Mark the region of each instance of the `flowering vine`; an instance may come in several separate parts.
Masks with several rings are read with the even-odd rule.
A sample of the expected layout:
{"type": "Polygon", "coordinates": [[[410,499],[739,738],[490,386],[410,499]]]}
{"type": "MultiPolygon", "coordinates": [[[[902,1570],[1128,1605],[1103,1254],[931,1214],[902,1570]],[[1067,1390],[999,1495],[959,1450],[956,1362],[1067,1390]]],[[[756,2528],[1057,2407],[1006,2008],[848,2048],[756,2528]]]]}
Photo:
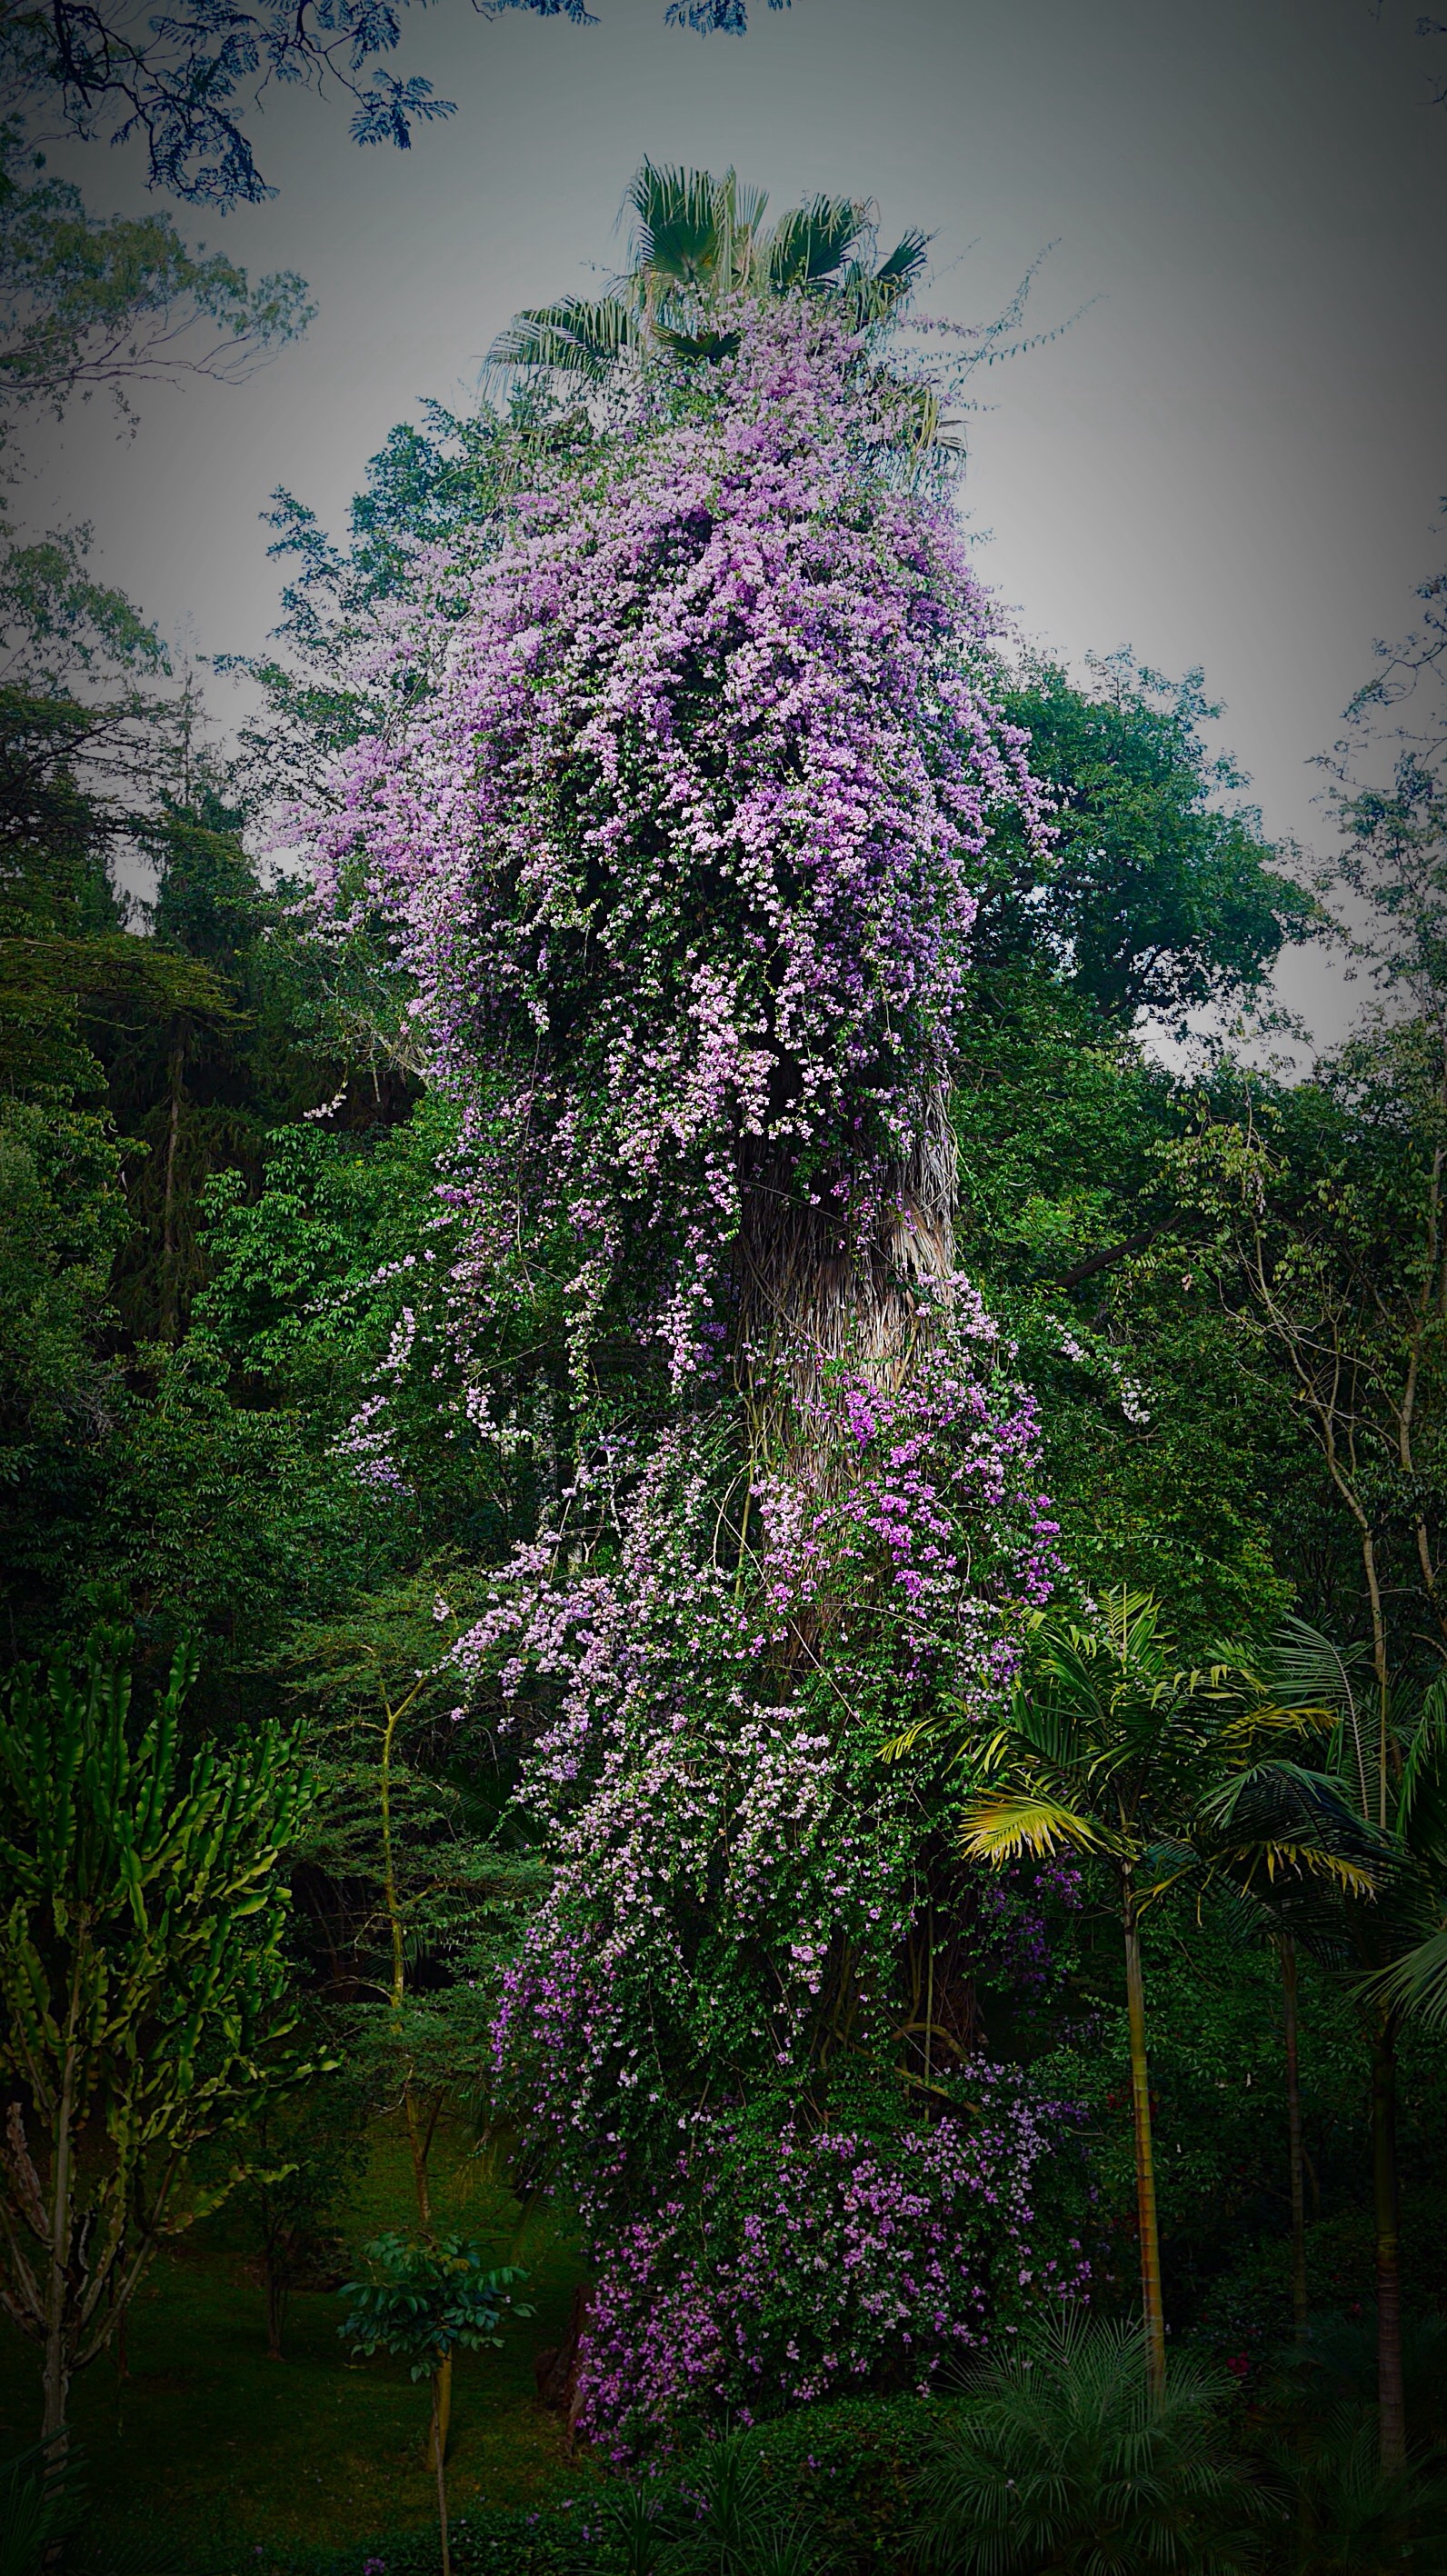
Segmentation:
{"type": "Polygon", "coordinates": [[[1060,2144],[1061,2106],[1036,2097],[1019,2071],[977,2062],[962,2070],[969,2113],[881,2140],[852,2130],[784,2128],[767,2137],[725,2116],[696,2123],[655,2208],[620,2229],[608,2248],[592,2306],[584,2358],[582,2429],[596,2437],[635,2443],[688,2410],[727,2408],[734,2421],[881,2383],[928,2389],[942,2368],[983,2344],[992,2323],[1046,2299],[1080,2294],[1089,2270],[1077,2239],[1048,2256],[1038,2251],[1033,2190],[1039,2160],[1060,2144]]]}
{"type": "MultiPolygon", "coordinates": [[[[1054,1524],[1039,1489],[1034,1410],[979,1304],[960,1285],[910,1376],[888,1392],[841,1368],[800,1401],[804,1422],[767,1468],[733,1474],[714,1417],[674,1425],[640,1459],[615,1446],[572,1496],[573,1530],[594,1521],[586,1551],[562,1528],[518,1550],[455,1652],[470,1694],[517,1752],[517,1798],[552,1867],[551,1887],[505,1977],[493,2033],[493,2079],[524,2128],[524,2153],[578,2196],[603,2287],[589,2348],[590,2422],[735,2391],[736,2346],[708,2343],[718,2367],[709,2380],[694,2335],[677,2381],[626,2382],[605,2354],[642,2287],[722,2317],[727,2301],[700,2253],[696,2224],[749,2105],[798,2148],[778,2191],[846,2190],[843,2145],[919,2235],[916,2288],[824,2329],[851,2281],[815,2285],[819,2348],[783,2381],[804,2395],[809,2370],[864,2372],[913,2350],[920,2370],[979,2324],[991,2297],[987,2274],[962,2257],[942,2309],[928,2252],[958,2230],[964,2179],[1007,2151],[979,2144],[959,2083],[936,2089],[953,2139],[891,2141],[906,2111],[889,2064],[901,2015],[901,1952],[917,1902],[917,1852],[928,1823],[918,1772],[878,1761],[881,1744],[942,1691],[987,1716],[1015,1676],[1027,1611],[1050,1589],[1054,1524]],[[665,2189],[694,2213],[657,2228],[636,2213],[665,2189]]],[[[1007,2128],[1014,2157],[1033,2116],[1023,2081],[1007,2128]]]]}
{"type": "Polygon", "coordinates": [[[503,1981],[492,2033],[492,2082],[517,2122],[524,2159],[577,2196],[599,2284],[584,2359],[587,2426],[598,2434],[697,2404],[751,2410],[883,2375],[920,2384],[1041,2271],[1030,2188],[1047,2118],[1023,2074],[962,2061],[908,2094],[901,1961],[919,1905],[921,1847],[939,1819],[926,1769],[882,1764],[880,1749],[943,1694],[985,1722],[1017,1674],[1025,1621],[1056,1572],[1034,1408],[976,1295],[950,1269],[947,1083],[963,1010],[980,858],[1002,805],[1044,829],[1024,749],[991,697],[998,620],[968,565],[946,487],[908,453],[913,404],[835,311],[801,295],[737,310],[738,351],[709,372],[644,365],[589,448],[549,468],[475,550],[422,564],[414,597],[380,607],[368,680],[396,720],[340,757],[325,807],[305,819],[325,917],[380,931],[406,983],[414,1059],[455,1120],[434,1247],[446,1330],[408,1305],[351,1442],[362,1471],[385,1489],[394,1387],[418,1356],[479,1439],[513,1423],[464,1393],[470,1334],[545,1273],[569,1304],[580,1457],[562,1505],[496,1575],[490,1607],[455,1647],[463,1704],[484,1716],[513,1775],[514,1815],[549,1863],[550,1886],[503,1981]],[[597,1398],[603,1315],[666,1351],[672,1390],[651,1415],[597,1398]],[[818,1281],[890,1268],[887,1333],[796,1335],[818,1281]],[[792,1247],[809,1276],[791,1308],[765,1199],[809,1214],[792,1247]],[[945,1169],[919,1243],[905,1175],[945,1169]],[[739,1287],[743,1258],[780,1270],[752,1304],[739,1287]]]}
{"type": "Polygon", "coordinates": [[[1001,721],[990,694],[998,618],[969,567],[946,489],[902,465],[902,398],[835,314],[802,296],[739,312],[740,349],[709,376],[644,369],[594,449],[515,501],[506,530],[471,562],[439,558],[408,601],[379,608],[370,676],[405,670],[414,681],[411,710],[340,757],[324,809],[304,818],[325,912],[380,924],[410,984],[413,1038],[426,1074],[458,1103],[462,1127],[448,1186],[477,1225],[468,1285],[483,1292],[550,1227],[569,1233],[577,1317],[586,1325],[622,1268],[647,1283],[645,1306],[682,1376],[707,1352],[751,1161],[782,1149],[795,1170],[865,1186],[871,1165],[908,1151],[922,1095],[947,1072],[961,1010],[978,866],[994,810],[1008,801],[1041,827],[1022,736],[1001,721]]]}

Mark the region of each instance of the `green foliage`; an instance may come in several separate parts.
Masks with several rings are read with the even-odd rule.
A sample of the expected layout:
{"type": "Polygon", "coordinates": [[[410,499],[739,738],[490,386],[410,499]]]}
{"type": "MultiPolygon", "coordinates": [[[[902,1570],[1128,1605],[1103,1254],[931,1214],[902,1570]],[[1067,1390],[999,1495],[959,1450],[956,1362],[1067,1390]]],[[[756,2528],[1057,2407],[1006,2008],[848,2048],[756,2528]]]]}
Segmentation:
{"type": "Polygon", "coordinates": [[[363,2359],[382,2352],[407,2363],[413,2381],[432,2376],[453,2350],[501,2349],[499,2326],[506,2314],[529,2317],[533,2309],[515,2299],[512,2286],[528,2277],[519,2266],[486,2267],[479,2242],[450,2235],[433,2244],[408,2241],[392,2231],[370,2242],[364,2250],[376,2278],[346,2284],[341,2294],[350,2311],[339,2331],[363,2359]]]}
{"type": "MultiPolygon", "coordinates": [[[[243,2177],[235,2192],[236,2215],[245,2222],[259,2255],[265,2297],[268,2351],[280,2358],[287,2305],[293,2289],[312,2281],[332,2250],[328,2233],[344,2198],[365,2168],[368,2151],[366,2094],[355,2067],[336,2063],[303,2087],[263,2099],[242,2137],[243,2177]]],[[[329,2033],[321,2031],[315,2054],[324,2061],[329,2033]]]]}
{"type": "Polygon", "coordinates": [[[107,1310],[114,1257],[124,1224],[116,1149],[99,1115],[74,1109],[48,1111],[38,1103],[0,1096],[0,1477],[10,1490],[29,1482],[47,1445],[83,1433],[86,1417],[107,1406],[110,1376],[97,1349],[96,1326],[107,1310]]]}
{"type": "Polygon", "coordinates": [[[1375,2423],[1369,2411],[1340,2405],[1315,2422],[1304,2439],[1278,2441],[1268,2455],[1294,2527],[1295,2553],[1291,2563],[1300,2576],[1392,2576],[1404,2566],[1436,2576],[1447,2566],[1447,2480],[1437,2459],[1420,2456],[1393,2470],[1380,2463],[1375,2423]]]}
{"type": "Polygon", "coordinates": [[[421,403],[422,425],[397,423],[367,467],[364,487],[351,502],[346,542],[330,537],[311,508],[283,487],[273,493],[271,554],[295,567],[282,592],[282,615],[275,633],[282,652],[221,662],[220,668],[242,668],[265,695],[265,714],[242,725],[238,776],[268,799],[309,789],[326,760],[398,711],[425,683],[425,673],[410,669],[381,683],[368,683],[357,670],[378,604],[405,592],[418,546],[453,546],[464,559],[485,547],[510,495],[534,482],[550,460],[580,453],[592,444],[594,431],[584,408],[555,402],[545,386],[519,386],[502,409],[484,401],[471,415],[457,415],[432,400],[421,403]]]}
{"type": "Polygon", "coordinates": [[[0,414],[37,404],[59,417],[71,400],[104,387],[127,418],[132,390],[142,384],[196,373],[234,384],[307,326],[313,312],[301,279],[289,271],[251,282],[227,257],[188,250],[166,214],[103,218],[90,211],[75,185],[43,173],[43,156],[27,151],[13,124],[0,131],[0,414]]]}
{"type": "Polygon", "coordinates": [[[45,2446],[38,2445],[0,2461],[0,2576],[39,2576],[52,2546],[67,2536],[75,2521],[71,2498],[66,2494],[67,2478],[47,2471],[45,2446]]]}
{"type": "Polygon", "coordinates": [[[1105,1021],[1127,1027],[1144,1014],[1181,1029],[1192,1010],[1256,994],[1285,941],[1308,936],[1317,915],[1311,895],[1278,866],[1255,809],[1221,803],[1247,784],[1230,759],[1209,756],[1201,729],[1222,712],[1205,699],[1200,671],[1172,684],[1123,653],[1091,663],[1094,690],[1079,691],[1056,666],[1043,665],[1006,699],[1009,716],[1030,731],[1032,768],[1054,791],[1057,843],[1047,869],[1007,819],[989,852],[977,952],[987,973],[1027,963],[1090,1001],[1105,1021]]]}
{"type": "Polygon", "coordinates": [[[1081,999],[1033,972],[994,982],[970,1035],[953,1105],[960,1171],[959,1255],[1004,1327],[1019,1339],[1023,1369],[1039,1398],[1048,1487],[1061,1524],[1064,1552],[1083,1588],[1095,1593],[1127,1580],[1169,1601],[1187,1653],[1205,1652],[1215,1636],[1248,1631],[1289,1606],[1297,1527],[1316,1489],[1317,1465],[1286,1393],[1269,1378],[1244,1380],[1236,1337],[1220,1311],[1197,1232],[1180,1209],[1166,1158],[1191,1121],[1199,1092],[1174,1078],[1081,999]]]}
{"type": "MultiPolygon", "coordinates": [[[[1223,2357],[1259,2351],[1289,2333],[1286,2110],[1279,1965],[1269,1947],[1243,1945],[1238,1924],[1224,1901],[1204,1903],[1184,1891],[1152,1904],[1141,1926],[1144,1982],[1150,2009],[1150,2075],[1160,2221],[1166,2256],[1167,2311],[1177,2330],[1199,2330],[1223,2357]],[[1267,2248],[1268,2274],[1257,2274],[1257,2248],[1267,2248]]],[[[1130,2295],[1135,2268],[1133,2151],[1128,2117],[1129,2044],[1114,1889],[1087,1873],[1092,1898],[1061,1947],[1062,2001],[1043,2029],[1041,2079],[1080,2108],[1095,2202],[1087,2229],[1097,2296],[1108,2305],[1130,2295]]],[[[1301,2058],[1308,2154],[1318,2203],[1333,2212],[1351,2208],[1351,2242],[1336,2243],[1330,2278],[1325,2241],[1311,2259],[1313,2289],[1322,2304],[1367,2280],[1369,2261],[1360,2210],[1360,2140],[1367,2109],[1361,2038],[1354,2011],[1339,1986],[1308,1963],[1302,1971],[1301,2058]]]]}
{"type": "Polygon", "coordinates": [[[47,2434],[63,2429],[69,2378],[107,2344],[163,2233],[183,2227],[230,2186],[197,2192],[189,2167],[198,2146],[236,2126],[266,2093],[308,2071],[286,2044],[295,2026],[282,1949],[287,1900],[282,1861],[314,1795],[295,1748],[270,1727],[229,1758],[205,1750],[183,1760],[179,1726],[193,1662],[183,1649],[141,1727],[131,1721],[133,1632],[101,1621],[91,1634],[81,1675],[57,1663],[46,1678],[22,1671],[0,1716],[0,1870],[10,1895],[0,1934],[0,2064],[16,2089],[7,2116],[1,2292],[7,2312],[45,2351],[47,2434]]]}
{"type": "Polygon", "coordinates": [[[953,2576],[1042,2576],[1047,2569],[1092,2576],[1094,2571],[1195,2570],[1202,2576],[1225,2576],[1253,2565],[1264,2501],[1228,2448],[1219,2421],[1224,2383],[1185,2355],[1174,2358],[1163,2394],[1150,2390],[1144,2340],[1134,2329],[1072,2320],[987,2364],[967,2396],[946,2412],[921,2484],[921,2559],[953,2576]]]}

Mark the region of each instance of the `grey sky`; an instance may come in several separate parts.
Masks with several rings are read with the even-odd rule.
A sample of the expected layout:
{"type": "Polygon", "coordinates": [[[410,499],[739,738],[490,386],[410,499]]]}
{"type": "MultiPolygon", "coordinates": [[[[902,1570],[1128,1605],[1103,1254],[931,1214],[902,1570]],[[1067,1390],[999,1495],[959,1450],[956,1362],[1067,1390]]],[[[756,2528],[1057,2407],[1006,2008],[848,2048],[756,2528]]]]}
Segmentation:
{"type": "MultiPolygon", "coordinates": [[[[1438,558],[1433,521],[1445,490],[1447,111],[1429,105],[1428,58],[1408,0],[1259,0],[798,0],[738,41],[665,32],[662,0],[600,0],[594,29],[517,17],[486,25],[460,0],[443,0],[407,26],[404,63],[460,102],[460,114],[402,155],[351,146],[342,107],[282,93],[259,129],[276,203],[194,228],[254,268],[298,267],[321,303],[309,338],[239,391],[199,386],[150,394],[135,441],[117,445],[97,404],[64,435],[30,504],[95,520],[104,572],[200,652],[257,647],[274,617],[277,581],[257,519],[274,484],[287,483],[335,525],[369,455],[420,395],[463,396],[490,336],[517,306],[579,288],[619,250],[611,227],[625,180],[642,155],[739,169],[783,206],[816,187],[875,195],[885,235],[916,221],[935,233],[931,310],[984,319],[1046,242],[1059,241],[1031,304],[1040,325],[1100,298],[1065,337],[985,382],[994,409],[974,424],[966,506],[988,540],[980,564],[1033,636],[1075,659],[1125,643],[1170,672],[1201,663],[1272,831],[1312,833],[1310,755],[1331,739],[1342,704],[1370,666],[1371,641],[1409,622],[1412,586],[1438,558]]],[[[1327,1031],[1341,1011],[1330,976],[1293,969],[1284,988],[1327,1031]]],[[[94,203],[124,202],[129,170],[98,149],[76,164],[94,203]]]]}

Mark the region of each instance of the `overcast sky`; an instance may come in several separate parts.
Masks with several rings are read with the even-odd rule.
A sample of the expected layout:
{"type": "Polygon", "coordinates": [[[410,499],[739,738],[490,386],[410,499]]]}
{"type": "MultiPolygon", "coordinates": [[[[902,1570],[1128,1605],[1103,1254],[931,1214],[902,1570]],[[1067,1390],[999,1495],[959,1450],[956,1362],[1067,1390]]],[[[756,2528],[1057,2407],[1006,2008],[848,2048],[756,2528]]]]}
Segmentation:
{"type": "MultiPolygon", "coordinates": [[[[1073,661],[1126,644],[1169,673],[1200,664],[1272,833],[1321,834],[1310,763],[1371,663],[1372,641],[1410,622],[1413,586],[1439,559],[1446,381],[1447,109],[1431,105],[1432,55],[1407,0],[1094,0],[797,0],[734,40],[664,30],[664,0],[598,0],[595,27],[512,16],[487,24],[462,0],[410,16],[399,68],[425,72],[460,111],[404,154],[352,146],[342,105],[280,93],[256,129],[274,203],[186,227],[258,271],[288,265],[308,277],[321,310],[305,340],[239,390],[197,385],[146,394],[138,436],[119,443],[98,403],[65,432],[28,498],[35,515],[93,520],[103,572],[198,652],[256,649],[275,617],[278,579],[258,517],[281,482],[338,525],[367,458],[424,393],[465,402],[489,339],[517,306],[595,287],[622,247],[612,228],[625,181],[642,156],[737,169],[782,207],[819,188],[874,196],[886,241],[914,222],[934,233],[929,309],[969,322],[994,313],[1031,260],[1053,241],[1030,311],[1042,327],[1097,299],[1063,337],[983,383],[993,408],[973,423],[965,500],[985,573],[1033,637],[1073,661]]],[[[95,146],[73,164],[97,207],[140,202],[125,158],[95,146]]],[[[1329,1035],[1343,1008],[1330,976],[1294,969],[1284,990],[1329,1035]]]]}

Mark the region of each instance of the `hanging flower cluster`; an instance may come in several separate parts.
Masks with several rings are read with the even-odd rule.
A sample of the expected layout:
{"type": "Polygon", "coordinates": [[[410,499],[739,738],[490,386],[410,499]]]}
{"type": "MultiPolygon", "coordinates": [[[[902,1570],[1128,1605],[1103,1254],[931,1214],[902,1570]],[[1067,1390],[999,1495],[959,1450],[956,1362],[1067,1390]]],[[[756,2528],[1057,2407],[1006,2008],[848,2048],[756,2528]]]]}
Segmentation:
{"type": "Polygon", "coordinates": [[[1001,1350],[998,1328],[968,1280],[960,1274],[915,1302],[923,1329],[908,1370],[892,1383],[844,1363],[794,1394],[796,1428],[788,1471],[757,1479],[763,1600],[772,1631],[844,1596],[886,1622],[895,1637],[897,1677],[908,1686],[945,1680],[956,1696],[990,1701],[1012,1682],[1018,1661],[1015,1614],[1048,1598],[1058,1566],[1052,1543],[1059,1530],[1046,1497],[1034,1489],[1039,1471],[1039,1428],[1034,1398],[1007,1375],[1014,1350],[1001,1350]],[[1008,1614],[1002,1622],[998,1567],[1009,1561],[1008,1614]],[[987,1560],[976,1566],[982,1533],[988,1533],[987,1560]]]}
{"type": "Polygon", "coordinates": [[[1064,2110],[1032,2093],[1020,2071],[976,2062],[960,2078],[970,2105],[958,2116],[884,2140],[851,2131],[786,2127],[768,2138],[723,2116],[696,2122],[653,2211],[620,2230],[608,2249],[594,2290],[580,2363],[581,2427],[594,2438],[634,2445],[684,2412],[728,2410],[734,2421],[883,2383],[927,2389],[944,2364],[962,2359],[1023,2308],[1084,2290],[1090,2269],[1075,2239],[1053,2257],[1038,2252],[1032,2185],[1040,2158],[1059,2146],[1064,2110]]]}
{"type": "Polygon", "coordinates": [[[1022,736],[1001,721],[989,695],[996,616],[969,568],[947,494],[901,469],[902,398],[830,311],[804,296],[741,311],[739,353],[700,379],[645,370],[597,450],[515,504],[506,538],[476,563],[440,562],[409,603],[382,608],[371,678],[403,668],[416,677],[413,712],[344,754],[306,831],[331,917],[380,921],[415,990],[411,1006],[423,1067],[457,1101],[463,1122],[451,1187],[477,1220],[472,1287],[496,1277],[527,1235],[562,1224],[576,1247],[574,1295],[586,1316],[625,1262],[683,1374],[705,1351],[749,1152],[779,1147],[799,1169],[867,1176],[870,1159],[907,1149],[920,1091],[947,1069],[959,1014],[978,868],[994,808],[1009,801],[1040,827],[1022,736]]]}
{"type": "MultiPolygon", "coordinates": [[[[567,1539],[555,1534],[521,1550],[496,1580],[494,1604],[455,1650],[473,1698],[492,1705],[520,1760],[518,1796],[552,1865],[552,1885],[505,1979],[493,2035],[495,2079],[546,2162],[578,2194],[601,2273],[618,2279],[640,2194],[655,2195],[686,2138],[695,2182],[710,2169],[699,2104],[771,2099],[780,2121],[816,2117],[841,2034],[887,2064],[899,2010],[902,1945],[915,1910],[920,1774],[879,1762],[881,1744],[943,1690],[987,1716],[1016,1673],[1026,1612],[1049,1591],[1054,1527],[1041,1494],[1034,1413],[978,1304],[961,1291],[907,1384],[886,1395],[841,1372],[808,1401],[793,1452],[741,1500],[705,1430],[676,1425],[628,1476],[614,1456],[573,1499],[578,1518],[612,1491],[612,1543],[571,1569],[567,1539]]],[[[953,2295],[973,2317],[985,2291],[962,2270],[953,2295]]],[[[848,2286],[818,2286],[818,2315],[848,2286]]]]}

